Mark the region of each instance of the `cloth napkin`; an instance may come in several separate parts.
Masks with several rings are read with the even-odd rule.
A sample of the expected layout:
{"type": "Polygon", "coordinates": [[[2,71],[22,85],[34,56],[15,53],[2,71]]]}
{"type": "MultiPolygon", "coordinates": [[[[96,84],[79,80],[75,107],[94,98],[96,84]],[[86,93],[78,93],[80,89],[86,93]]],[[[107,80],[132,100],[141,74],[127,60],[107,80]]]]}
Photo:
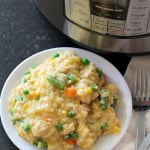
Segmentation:
{"type": "MultiPolygon", "coordinates": [[[[132,118],[133,119],[131,119],[129,127],[126,133],[123,138],[120,142],[114,149],[115,150],[135,150],[136,133],[136,113],[133,109],[132,118]]],[[[150,132],[150,111],[147,111],[145,115],[146,132],[146,133],[150,132]]],[[[150,150],[150,148],[148,149],[149,150],[150,150]]]]}
{"type": "MultiPolygon", "coordinates": [[[[132,117],[129,127],[126,133],[121,141],[114,149],[115,150],[135,150],[136,133],[136,111],[133,110],[132,117]]],[[[140,56],[132,57],[131,61],[130,61],[128,66],[127,69],[131,69],[131,71],[134,67],[138,68],[136,67],[141,67],[145,66],[143,67],[150,69],[150,55],[145,55],[147,56],[140,56]]],[[[145,113],[145,119],[146,131],[146,135],[149,131],[150,133],[150,110],[145,113]]],[[[127,73],[126,71],[125,75],[127,73]]],[[[150,150],[150,148],[148,149],[149,150],[150,150]]],[[[133,73],[134,75],[134,72],[133,73]]]]}

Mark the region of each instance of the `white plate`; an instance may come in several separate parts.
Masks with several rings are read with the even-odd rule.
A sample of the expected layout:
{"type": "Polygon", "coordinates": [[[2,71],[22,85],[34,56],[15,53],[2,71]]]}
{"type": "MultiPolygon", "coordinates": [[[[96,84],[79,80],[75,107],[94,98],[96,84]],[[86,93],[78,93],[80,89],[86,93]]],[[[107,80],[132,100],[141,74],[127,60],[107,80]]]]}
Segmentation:
{"type": "Polygon", "coordinates": [[[25,60],[15,68],[9,76],[4,85],[2,90],[1,97],[0,106],[1,114],[1,118],[3,126],[8,136],[11,140],[19,149],[24,150],[33,150],[37,149],[36,147],[30,144],[19,136],[18,136],[16,131],[10,120],[9,114],[8,111],[8,99],[10,95],[11,90],[19,84],[22,77],[25,71],[29,69],[33,64],[38,64],[36,65],[43,63],[44,60],[51,56],[58,51],[73,50],[79,55],[84,58],[88,58],[91,61],[96,64],[97,67],[101,68],[106,75],[108,80],[113,83],[116,84],[119,90],[119,95],[121,99],[121,101],[118,107],[117,108],[117,115],[121,121],[122,123],[121,132],[117,135],[111,135],[102,137],[97,141],[95,145],[94,150],[110,150],[117,144],[118,144],[121,139],[125,133],[128,127],[131,118],[132,106],[131,95],[128,87],[126,82],[121,74],[113,65],[103,58],[91,52],[89,52],[85,50],[74,48],[69,48],[63,47],[61,48],[56,48],[43,51],[40,52],[34,55],[33,55],[25,60]]]}

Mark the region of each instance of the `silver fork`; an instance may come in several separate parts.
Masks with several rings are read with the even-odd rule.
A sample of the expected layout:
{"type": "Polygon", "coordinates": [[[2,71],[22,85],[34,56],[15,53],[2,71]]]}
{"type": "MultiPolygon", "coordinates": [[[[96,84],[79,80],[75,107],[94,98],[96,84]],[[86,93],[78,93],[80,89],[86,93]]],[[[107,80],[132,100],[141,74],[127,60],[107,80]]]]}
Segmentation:
{"type": "Polygon", "coordinates": [[[137,112],[137,118],[136,137],[136,150],[138,150],[140,145],[143,141],[145,137],[145,112],[149,107],[150,109],[150,98],[149,100],[150,94],[150,56],[148,60],[147,58],[149,57],[142,58],[144,57],[135,57],[137,58],[132,58],[131,61],[128,66],[127,70],[125,74],[125,78],[130,88],[132,94],[133,100],[133,107],[137,112]]]}
{"type": "Polygon", "coordinates": [[[150,142],[150,131],[146,136],[146,137],[143,142],[140,146],[139,150],[147,150],[149,148],[150,142]]]}

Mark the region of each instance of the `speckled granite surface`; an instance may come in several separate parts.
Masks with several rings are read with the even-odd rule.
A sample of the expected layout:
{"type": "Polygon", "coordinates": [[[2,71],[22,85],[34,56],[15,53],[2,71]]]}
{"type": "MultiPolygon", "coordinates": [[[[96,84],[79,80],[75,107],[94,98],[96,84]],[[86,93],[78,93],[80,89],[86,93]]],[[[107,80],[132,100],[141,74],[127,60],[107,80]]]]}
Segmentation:
{"type": "MultiPolygon", "coordinates": [[[[56,47],[80,47],[73,43],[65,36],[56,29],[50,24],[47,21],[41,14],[35,5],[31,0],[0,0],[0,92],[5,81],[12,70],[23,60],[29,56],[37,52],[41,51],[45,49],[56,47]]],[[[107,54],[100,54],[114,64],[121,72],[123,74],[130,58],[125,56],[118,56],[107,54]]],[[[8,138],[2,126],[0,121],[0,150],[15,150],[17,149],[8,138]]]]}

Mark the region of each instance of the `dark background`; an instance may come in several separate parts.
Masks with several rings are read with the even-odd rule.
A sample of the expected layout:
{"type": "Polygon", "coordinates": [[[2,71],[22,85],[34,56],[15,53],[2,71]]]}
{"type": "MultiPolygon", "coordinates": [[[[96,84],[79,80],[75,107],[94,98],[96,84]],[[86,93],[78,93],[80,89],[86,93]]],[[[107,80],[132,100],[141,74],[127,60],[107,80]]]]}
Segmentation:
{"type": "MultiPolygon", "coordinates": [[[[32,0],[0,0],[0,93],[4,83],[11,71],[23,60],[29,56],[37,52],[47,49],[57,47],[81,47],[77,45],[48,22],[39,11],[36,6],[32,0]]],[[[130,59],[130,57],[121,54],[99,53],[100,55],[108,60],[117,67],[122,74],[124,74],[125,70],[130,59]]],[[[15,150],[17,149],[12,143],[7,136],[0,121],[0,150],[15,150]]]]}

